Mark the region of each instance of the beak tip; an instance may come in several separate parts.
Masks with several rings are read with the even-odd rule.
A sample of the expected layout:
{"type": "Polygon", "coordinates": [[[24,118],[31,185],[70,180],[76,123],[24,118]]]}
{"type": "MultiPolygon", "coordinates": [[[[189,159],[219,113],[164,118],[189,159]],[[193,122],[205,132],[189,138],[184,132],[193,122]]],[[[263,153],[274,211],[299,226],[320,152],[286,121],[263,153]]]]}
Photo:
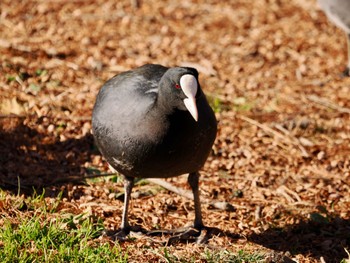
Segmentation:
{"type": "Polygon", "coordinates": [[[198,122],[198,111],[194,97],[193,99],[186,98],[185,100],[184,98],[184,103],[187,109],[196,122],[198,122]]]}

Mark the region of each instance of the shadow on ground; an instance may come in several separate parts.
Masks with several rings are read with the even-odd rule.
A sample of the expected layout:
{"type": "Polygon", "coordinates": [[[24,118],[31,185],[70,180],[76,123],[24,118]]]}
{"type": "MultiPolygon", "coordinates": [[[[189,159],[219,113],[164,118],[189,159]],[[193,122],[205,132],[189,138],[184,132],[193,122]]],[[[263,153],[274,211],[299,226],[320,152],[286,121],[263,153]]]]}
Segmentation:
{"type": "Polygon", "coordinates": [[[22,192],[20,193],[30,194],[34,191],[41,192],[43,188],[51,186],[57,186],[69,183],[79,184],[84,182],[84,175],[87,172],[83,165],[86,161],[90,161],[91,154],[96,151],[93,145],[93,136],[89,134],[79,139],[68,139],[62,142],[58,136],[39,133],[38,131],[27,126],[20,120],[12,120],[5,123],[1,120],[0,127],[0,188],[12,191],[15,193],[22,192]]]}
{"type": "Polygon", "coordinates": [[[347,220],[337,217],[333,219],[328,219],[324,218],[324,222],[318,222],[312,221],[304,222],[281,229],[271,228],[260,234],[254,234],[248,237],[248,240],[274,250],[286,252],[289,251],[292,255],[301,254],[312,257],[319,260],[322,256],[325,262],[341,262],[341,260],[348,257],[344,248],[350,249],[350,220],[347,220]]]}

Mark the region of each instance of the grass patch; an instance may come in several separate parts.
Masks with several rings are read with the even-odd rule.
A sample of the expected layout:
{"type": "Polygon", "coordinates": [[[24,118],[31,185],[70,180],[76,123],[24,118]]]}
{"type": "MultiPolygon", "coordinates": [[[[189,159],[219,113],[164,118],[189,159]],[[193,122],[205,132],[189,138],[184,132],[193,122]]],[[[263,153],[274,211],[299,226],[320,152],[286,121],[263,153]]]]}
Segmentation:
{"type": "Polygon", "coordinates": [[[205,258],[206,262],[211,263],[219,262],[244,263],[248,262],[251,263],[265,262],[265,256],[262,254],[256,253],[246,252],[242,250],[239,250],[237,254],[229,251],[227,250],[218,251],[213,253],[212,251],[208,250],[206,251],[205,252],[205,258]]]}
{"type": "Polygon", "coordinates": [[[111,244],[107,242],[103,243],[96,239],[100,235],[104,228],[102,221],[91,217],[88,217],[84,214],[74,215],[66,213],[56,213],[56,209],[61,201],[60,195],[55,201],[50,203],[46,201],[43,194],[25,198],[19,196],[4,200],[3,192],[1,191],[0,198],[1,204],[4,209],[0,214],[0,220],[1,224],[0,233],[0,262],[127,262],[128,258],[128,254],[122,251],[118,245],[111,244]],[[4,211],[17,214],[17,217],[10,217],[4,211]]]}
{"type": "Polygon", "coordinates": [[[113,246],[108,243],[100,244],[97,242],[89,242],[98,236],[103,228],[102,222],[94,223],[89,219],[80,220],[72,216],[66,219],[53,220],[41,220],[42,215],[37,215],[30,218],[25,218],[18,224],[12,224],[8,219],[0,230],[0,238],[1,242],[0,251],[0,261],[3,262],[127,262],[127,254],[122,253],[118,246],[113,246]]]}
{"type": "Polygon", "coordinates": [[[211,107],[215,113],[219,113],[232,110],[239,112],[245,111],[243,112],[250,111],[255,106],[255,102],[249,101],[244,97],[239,97],[235,98],[232,102],[227,101],[223,101],[219,98],[214,95],[208,95],[206,96],[211,107]]]}
{"type": "Polygon", "coordinates": [[[168,249],[169,248],[164,248],[162,254],[165,261],[169,263],[175,263],[182,262],[191,263],[198,262],[198,258],[199,259],[204,262],[211,263],[221,262],[240,263],[260,263],[265,262],[266,257],[263,253],[251,252],[247,252],[243,250],[240,250],[236,253],[225,249],[221,250],[217,250],[205,249],[204,252],[197,256],[192,255],[187,258],[185,257],[179,257],[172,254],[168,249]]]}
{"type": "Polygon", "coordinates": [[[250,111],[255,106],[254,104],[256,103],[247,100],[245,97],[238,97],[233,100],[233,109],[238,112],[246,111],[250,111]]]}
{"type": "Polygon", "coordinates": [[[223,107],[222,103],[220,99],[216,97],[208,97],[209,103],[215,113],[219,113],[223,111],[223,107]]]}

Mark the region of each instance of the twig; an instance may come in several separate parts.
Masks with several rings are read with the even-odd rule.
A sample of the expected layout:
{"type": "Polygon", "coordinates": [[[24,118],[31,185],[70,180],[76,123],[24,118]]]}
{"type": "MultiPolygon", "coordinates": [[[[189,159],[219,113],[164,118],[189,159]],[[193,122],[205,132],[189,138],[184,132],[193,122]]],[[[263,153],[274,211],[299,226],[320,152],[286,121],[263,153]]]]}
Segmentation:
{"type": "Polygon", "coordinates": [[[257,221],[261,218],[261,214],[262,208],[260,205],[258,205],[255,210],[254,214],[255,216],[255,220],[257,221]]]}
{"type": "MultiPolygon", "coordinates": [[[[181,188],[179,188],[161,179],[157,178],[148,178],[147,181],[151,182],[160,186],[168,190],[186,198],[193,200],[193,195],[191,191],[188,191],[181,188]]],[[[234,211],[235,209],[232,205],[226,202],[215,201],[211,201],[207,200],[203,199],[205,200],[202,200],[203,203],[208,204],[218,209],[228,211],[234,211]]]]}
{"type": "Polygon", "coordinates": [[[186,190],[181,188],[179,188],[161,179],[157,178],[147,178],[147,181],[158,185],[170,191],[175,193],[188,199],[193,200],[193,197],[192,192],[186,190]]]}
{"type": "MultiPolygon", "coordinates": [[[[16,50],[17,51],[25,53],[30,53],[34,54],[36,53],[43,54],[48,57],[53,57],[57,56],[58,51],[51,49],[53,50],[39,49],[34,49],[29,46],[13,43],[4,39],[0,38],[0,48],[16,50]]],[[[80,66],[72,62],[59,59],[52,59],[52,62],[53,61],[59,65],[64,65],[74,70],[78,70],[80,66]]],[[[22,86],[23,82],[20,78],[16,78],[17,83],[18,81],[22,86]]]]}
{"type": "Polygon", "coordinates": [[[23,52],[30,52],[33,50],[28,46],[17,44],[13,44],[10,42],[4,39],[0,39],[0,47],[3,48],[10,48],[23,52]]]}
{"type": "Polygon", "coordinates": [[[348,257],[349,258],[343,260],[345,260],[345,263],[350,263],[350,254],[348,250],[344,247],[345,252],[347,253],[348,257]]]}
{"type": "Polygon", "coordinates": [[[272,134],[272,136],[279,139],[288,144],[290,144],[299,148],[303,157],[309,157],[309,155],[305,149],[297,139],[293,137],[293,138],[288,137],[278,132],[271,128],[266,125],[260,123],[248,117],[244,116],[239,116],[237,117],[247,122],[260,128],[269,134],[272,134]]]}
{"type": "Polygon", "coordinates": [[[252,119],[248,117],[244,116],[239,116],[237,117],[243,120],[260,128],[266,132],[272,134],[273,136],[285,141],[286,139],[287,138],[280,133],[265,125],[260,123],[259,122],[252,119]]]}
{"type": "Polygon", "coordinates": [[[283,132],[287,135],[292,142],[293,144],[299,148],[302,153],[302,156],[305,157],[309,157],[309,155],[308,153],[299,140],[299,139],[294,136],[291,135],[289,131],[282,127],[281,125],[277,124],[274,126],[279,130],[283,132]]]}
{"type": "MultiPolygon", "coordinates": [[[[163,180],[158,178],[147,178],[147,181],[158,185],[168,190],[186,198],[192,200],[194,199],[193,196],[192,192],[181,188],[179,188],[163,180]]],[[[61,180],[59,179],[55,180],[54,183],[62,183],[68,181],[83,181],[83,179],[88,179],[102,177],[115,175],[116,174],[114,171],[113,173],[91,174],[92,175],[78,176],[70,176],[61,180]]],[[[205,198],[202,202],[218,209],[226,211],[235,211],[235,209],[232,205],[227,202],[213,201],[205,200],[205,198]]]]}
{"type": "Polygon", "coordinates": [[[10,114],[0,114],[0,118],[26,118],[26,116],[24,115],[10,114]]]}
{"type": "Polygon", "coordinates": [[[113,176],[117,174],[114,172],[110,173],[95,174],[87,175],[83,176],[83,179],[91,179],[100,177],[113,176]]]}
{"type": "Polygon", "coordinates": [[[62,116],[58,117],[59,118],[55,117],[56,118],[60,120],[65,120],[80,121],[91,121],[91,116],[62,116]]]}
{"type": "MultiPolygon", "coordinates": [[[[55,116],[43,115],[40,117],[45,117],[51,119],[65,120],[80,121],[91,121],[91,116],[61,116],[59,117],[55,116]]],[[[28,118],[32,116],[33,115],[26,115],[8,114],[0,114],[0,119],[3,118],[28,118]]]]}
{"type": "Polygon", "coordinates": [[[312,175],[308,174],[307,176],[303,176],[301,177],[306,177],[309,179],[317,179],[326,181],[331,180],[339,180],[345,185],[350,185],[349,181],[347,178],[337,174],[338,173],[330,173],[324,169],[325,168],[310,166],[312,167],[306,167],[300,170],[300,173],[305,170],[305,171],[309,171],[315,175],[312,175]]]}
{"type": "Polygon", "coordinates": [[[291,203],[295,202],[296,199],[299,203],[300,202],[302,201],[299,195],[295,192],[291,190],[285,186],[280,186],[276,191],[276,192],[284,197],[291,203]],[[294,199],[295,197],[295,201],[294,199]],[[292,196],[294,197],[291,197],[292,196]]]}
{"type": "Polygon", "coordinates": [[[305,97],[307,98],[307,99],[325,107],[327,107],[338,111],[344,113],[349,113],[350,115],[350,109],[348,108],[342,107],[338,105],[323,98],[321,98],[315,95],[310,95],[305,97]]]}

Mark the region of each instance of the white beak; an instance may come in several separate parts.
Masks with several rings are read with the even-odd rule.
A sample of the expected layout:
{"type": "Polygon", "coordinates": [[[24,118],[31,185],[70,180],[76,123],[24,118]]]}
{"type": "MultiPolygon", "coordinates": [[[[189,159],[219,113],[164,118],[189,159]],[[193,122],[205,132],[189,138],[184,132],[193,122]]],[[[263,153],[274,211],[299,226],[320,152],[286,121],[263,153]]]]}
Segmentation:
{"type": "Polygon", "coordinates": [[[196,98],[195,98],[198,88],[198,84],[196,79],[193,75],[188,74],[184,75],[180,78],[180,85],[184,93],[184,94],[188,97],[184,99],[184,103],[187,109],[195,120],[196,121],[198,121],[198,112],[196,104],[196,98]]]}

